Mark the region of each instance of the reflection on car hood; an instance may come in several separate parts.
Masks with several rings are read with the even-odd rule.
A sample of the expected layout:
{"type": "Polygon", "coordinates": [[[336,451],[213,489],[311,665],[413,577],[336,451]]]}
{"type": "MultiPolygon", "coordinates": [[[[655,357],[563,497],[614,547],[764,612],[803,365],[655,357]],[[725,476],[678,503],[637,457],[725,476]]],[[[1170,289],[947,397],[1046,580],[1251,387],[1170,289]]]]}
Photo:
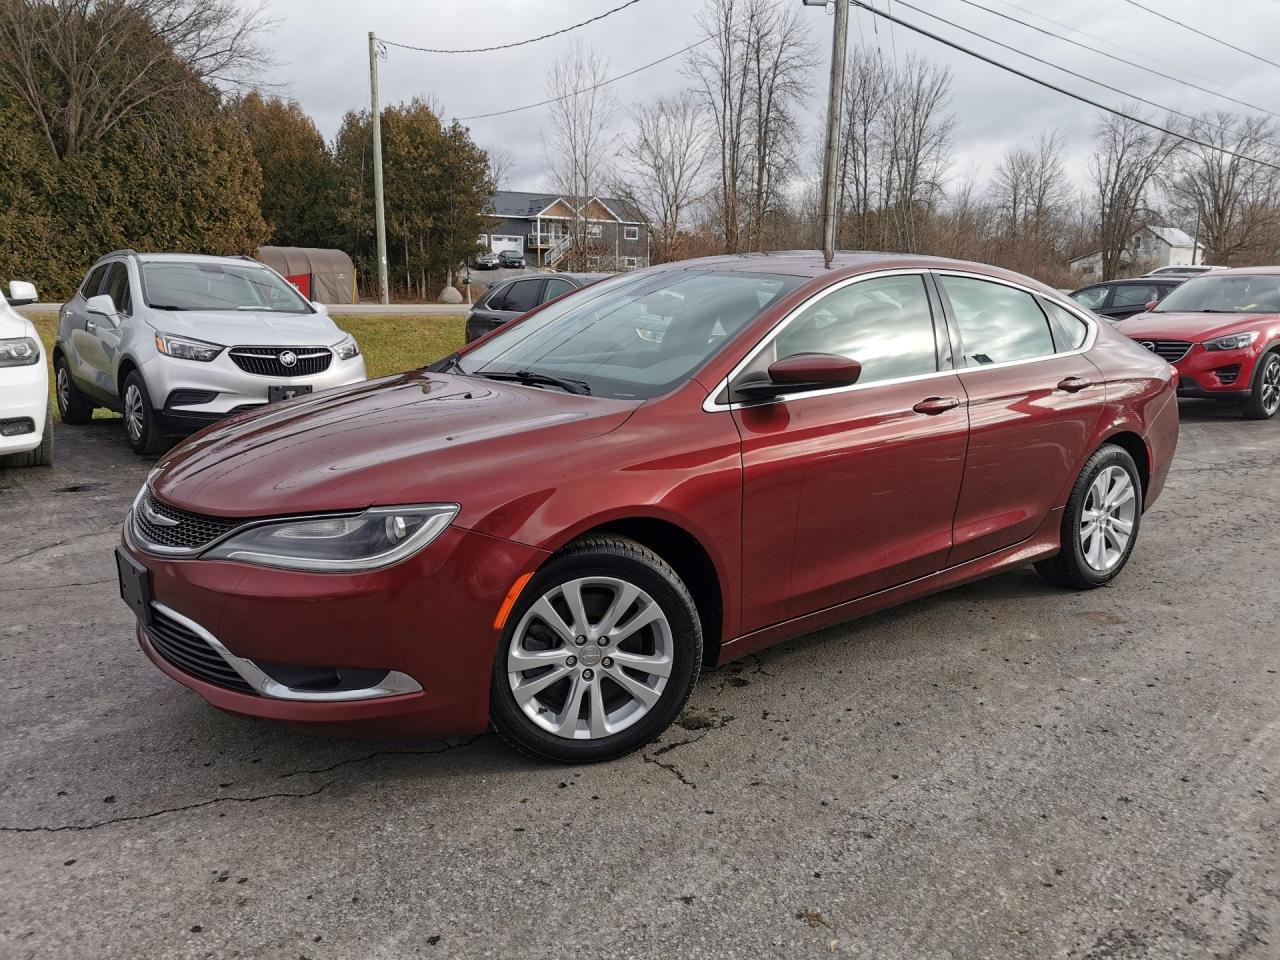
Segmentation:
{"type": "Polygon", "coordinates": [[[1228,314],[1167,312],[1169,313],[1141,313],[1116,323],[1113,327],[1132,339],[1171,339],[1199,342],[1239,330],[1244,330],[1263,317],[1272,318],[1274,314],[1228,314]]]}
{"type": "Polygon", "coordinates": [[[243,311],[169,311],[151,308],[147,312],[149,323],[162,332],[191,337],[227,346],[242,345],[294,346],[315,345],[331,345],[343,337],[335,323],[325,313],[301,314],[243,311]]]}
{"type": "Polygon", "coordinates": [[[496,485],[496,478],[526,476],[530,464],[551,457],[559,470],[567,462],[574,444],[598,437],[624,422],[637,404],[474,378],[418,371],[330,391],[234,417],[204,431],[170,452],[152,486],[162,500],[189,511],[228,516],[261,516],[363,508],[376,503],[457,502],[473,505],[478,491],[496,485]]]}

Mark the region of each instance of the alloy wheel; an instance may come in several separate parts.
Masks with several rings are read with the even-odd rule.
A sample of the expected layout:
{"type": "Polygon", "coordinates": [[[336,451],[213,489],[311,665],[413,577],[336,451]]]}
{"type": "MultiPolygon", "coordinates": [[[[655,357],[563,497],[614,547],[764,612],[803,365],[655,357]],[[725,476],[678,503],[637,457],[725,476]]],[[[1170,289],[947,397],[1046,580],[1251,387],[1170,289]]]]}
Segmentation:
{"type": "Polygon", "coordinates": [[[1280,354],[1272,354],[1262,374],[1261,387],[1261,404],[1264,411],[1268,416],[1274,415],[1280,407],[1280,354]]]}
{"type": "Polygon", "coordinates": [[[136,443],[140,440],[144,429],[145,411],[143,398],[140,390],[136,384],[130,383],[126,389],[124,406],[125,424],[130,439],[136,443]]]}
{"type": "Polygon", "coordinates": [[[1100,573],[1107,573],[1123,559],[1132,537],[1137,510],[1136,490],[1132,478],[1124,468],[1112,465],[1100,471],[1090,485],[1081,514],[1079,535],[1083,556],[1090,567],[1100,573]]]}
{"type": "Polygon", "coordinates": [[[507,677],[514,699],[525,715],[542,729],[565,739],[599,739],[623,731],[643,718],[658,703],[671,675],[675,644],[669,619],[658,603],[640,587],[616,577],[592,576],[567,581],[548,590],[527,610],[513,634],[507,654],[507,677]]]}
{"type": "Polygon", "coordinates": [[[71,395],[69,375],[65,366],[59,363],[56,370],[56,386],[58,399],[63,412],[68,411],[71,407],[71,395]]]}

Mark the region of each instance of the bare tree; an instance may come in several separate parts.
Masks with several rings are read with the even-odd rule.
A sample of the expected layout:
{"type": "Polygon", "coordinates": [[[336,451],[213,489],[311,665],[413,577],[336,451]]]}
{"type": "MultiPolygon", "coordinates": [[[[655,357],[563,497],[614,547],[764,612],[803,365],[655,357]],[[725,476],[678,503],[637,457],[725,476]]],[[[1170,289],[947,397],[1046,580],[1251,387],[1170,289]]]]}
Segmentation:
{"type": "Polygon", "coordinates": [[[236,87],[252,83],[266,61],[257,37],[267,25],[262,7],[244,7],[235,0],[3,0],[0,11],[0,90],[30,108],[53,153],[66,160],[99,140],[124,121],[136,118],[161,118],[181,110],[199,83],[236,87]]]}
{"type": "Polygon", "coordinates": [[[1014,148],[1008,151],[996,169],[992,187],[992,199],[1000,214],[1006,235],[1014,239],[1026,235],[1039,238],[1062,210],[1069,197],[1069,185],[1066,170],[1061,158],[1064,141],[1059,131],[1051,130],[1041,134],[1031,146],[1014,148]]]}
{"type": "Polygon", "coordinates": [[[882,58],[868,55],[863,48],[855,46],[847,61],[838,150],[838,208],[842,225],[841,243],[854,248],[866,248],[882,246],[881,238],[872,223],[882,205],[879,183],[882,172],[880,163],[882,130],[893,78],[882,58]]]}
{"type": "Polygon", "coordinates": [[[546,85],[548,97],[556,99],[550,110],[551,135],[543,144],[556,189],[572,206],[569,230],[571,241],[567,256],[575,269],[585,269],[589,250],[594,247],[588,206],[610,179],[609,160],[611,153],[608,136],[617,105],[608,87],[600,86],[607,77],[607,60],[576,40],[566,52],[549,66],[546,85]]]}
{"type": "MultiPolygon", "coordinates": [[[[1095,146],[1091,164],[1091,177],[1095,190],[1103,280],[1113,279],[1119,273],[1132,236],[1143,225],[1140,213],[1144,209],[1148,190],[1169,161],[1180,141],[1177,136],[1155,130],[1132,119],[1108,113],[1098,121],[1095,134],[1095,146]]],[[[1127,112],[1140,118],[1141,114],[1132,106],[1127,112]]]]}
{"type": "Polygon", "coordinates": [[[898,250],[916,251],[919,246],[916,216],[919,207],[931,207],[940,196],[949,158],[949,150],[955,117],[944,112],[950,97],[951,75],[949,69],[932,65],[912,52],[900,69],[896,69],[888,107],[886,148],[889,178],[885,193],[894,217],[898,250]]]}
{"type": "Polygon", "coordinates": [[[653,242],[652,261],[663,262],[676,258],[679,235],[704,190],[703,175],[707,165],[709,135],[699,100],[692,92],[686,91],[674,96],[661,98],[649,104],[638,105],[630,112],[635,128],[623,153],[630,158],[623,165],[613,189],[615,194],[640,210],[648,219],[653,242]]]}
{"type": "Polygon", "coordinates": [[[493,184],[495,189],[506,189],[510,177],[516,166],[516,157],[513,151],[503,146],[496,146],[488,150],[489,177],[493,184]]]}
{"type": "Polygon", "coordinates": [[[1189,126],[1188,135],[1211,146],[1188,143],[1171,165],[1164,183],[1169,196],[1184,222],[1197,221],[1208,259],[1215,264],[1229,264],[1234,260],[1271,256],[1280,237],[1280,174],[1273,168],[1222,152],[1227,150],[1273,164],[1280,163],[1280,151],[1273,142],[1277,132],[1275,124],[1261,117],[1237,117],[1227,112],[1200,117],[1189,126]]]}

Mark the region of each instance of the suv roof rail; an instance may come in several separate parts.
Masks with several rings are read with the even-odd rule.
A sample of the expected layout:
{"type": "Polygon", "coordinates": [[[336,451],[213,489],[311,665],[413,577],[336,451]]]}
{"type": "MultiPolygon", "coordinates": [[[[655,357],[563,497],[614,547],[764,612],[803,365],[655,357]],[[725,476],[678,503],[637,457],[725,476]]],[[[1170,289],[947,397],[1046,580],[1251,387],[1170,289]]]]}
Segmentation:
{"type": "Polygon", "coordinates": [[[123,249],[117,250],[104,254],[97,259],[101,260],[114,256],[131,256],[135,257],[139,256],[136,250],[132,248],[125,248],[123,249]]]}

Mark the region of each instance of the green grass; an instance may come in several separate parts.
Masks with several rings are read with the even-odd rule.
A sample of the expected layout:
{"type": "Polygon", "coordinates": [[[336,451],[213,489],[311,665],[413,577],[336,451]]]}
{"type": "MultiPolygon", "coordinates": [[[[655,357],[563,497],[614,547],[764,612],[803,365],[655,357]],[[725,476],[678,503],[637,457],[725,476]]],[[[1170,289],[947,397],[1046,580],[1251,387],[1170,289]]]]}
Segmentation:
{"type": "MultiPolygon", "coordinates": [[[[454,315],[437,316],[393,315],[360,316],[336,314],[332,317],[338,325],[356,338],[365,357],[368,376],[372,379],[424,366],[462,346],[464,340],[465,312],[454,315]]],[[[32,315],[32,320],[45,347],[51,349],[56,335],[58,313],[41,311],[32,315]]],[[[50,399],[56,416],[55,388],[50,354],[46,359],[49,364],[50,399]]],[[[94,413],[95,418],[119,417],[118,414],[100,408],[94,413]]]]}

